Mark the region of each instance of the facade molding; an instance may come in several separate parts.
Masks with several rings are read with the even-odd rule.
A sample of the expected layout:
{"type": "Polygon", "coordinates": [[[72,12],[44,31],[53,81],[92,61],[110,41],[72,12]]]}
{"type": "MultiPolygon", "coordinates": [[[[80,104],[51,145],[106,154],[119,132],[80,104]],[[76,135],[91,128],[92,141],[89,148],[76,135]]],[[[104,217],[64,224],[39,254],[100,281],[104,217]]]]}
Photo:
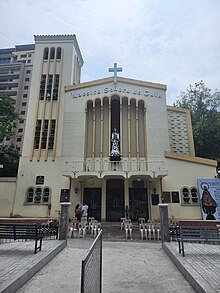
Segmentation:
{"type": "Polygon", "coordinates": [[[61,43],[69,42],[74,43],[74,45],[77,55],[79,58],[79,63],[81,67],[83,66],[84,62],[79,46],[77,39],[75,34],[68,34],[66,35],[34,35],[34,39],[36,43],[45,43],[47,44],[51,42],[52,43],[56,43],[63,42],[61,43]]]}
{"type": "Polygon", "coordinates": [[[185,155],[183,154],[179,154],[171,152],[166,151],[164,152],[165,158],[166,158],[178,160],[194,163],[206,165],[211,166],[217,166],[217,161],[209,159],[207,159],[199,157],[185,155]]]}
{"type": "MultiPolygon", "coordinates": [[[[117,81],[119,82],[123,82],[128,84],[140,86],[153,88],[162,90],[166,90],[167,88],[167,86],[163,84],[149,82],[143,81],[127,78],[121,77],[117,77],[117,81]]],[[[88,87],[95,86],[107,83],[109,83],[113,82],[113,77],[107,77],[109,78],[105,78],[91,81],[82,83],[75,85],[71,85],[65,86],[65,92],[67,92],[73,90],[80,89],[88,87]]]]}

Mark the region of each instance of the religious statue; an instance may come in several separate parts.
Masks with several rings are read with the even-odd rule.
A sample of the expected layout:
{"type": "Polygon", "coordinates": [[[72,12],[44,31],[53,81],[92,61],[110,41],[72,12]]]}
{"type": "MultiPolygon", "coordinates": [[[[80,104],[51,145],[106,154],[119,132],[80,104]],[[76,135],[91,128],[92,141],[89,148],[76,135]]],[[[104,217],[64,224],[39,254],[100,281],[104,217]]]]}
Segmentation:
{"type": "Polygon", "coordinates": [[[214,213],[215,215],[217,205],[216,201],[213,199],[209,191],[208,190],[207,186],[204,186],[202,196],[201,203],[202,201],[202,208],[204,213],[207,214],[206,220],[215,220],[214,213]]]}
{"type": "Polygon", "coordinates": [[[114,128],[114,129],[111,136],[111,150],[110,157],[111,161],[120,161],[120,154],[119,145],[120,139],[119,134],[117,128],[114,128]]]}

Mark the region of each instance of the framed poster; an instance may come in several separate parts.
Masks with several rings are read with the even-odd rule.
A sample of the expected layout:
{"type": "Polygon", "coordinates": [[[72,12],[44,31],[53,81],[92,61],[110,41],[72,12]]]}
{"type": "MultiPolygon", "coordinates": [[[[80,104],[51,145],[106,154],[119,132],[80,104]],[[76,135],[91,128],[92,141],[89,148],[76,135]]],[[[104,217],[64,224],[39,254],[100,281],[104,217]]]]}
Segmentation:
{"type": "Polygon", "coordinates": [[[60,198],[60,202],[69,202],[69,189],[61,189],[60,198]]]}
{"type": "Polygon", "coordinates": [[[153,205],[158,205],[159,203],[159,194],[151,194],[152,204],[153,205]]]}
{"type": "Polygon", "coordinates": [[[201,206],[203,218],[205,220],[216,220],[220,221],[220,179],[218,178],[198,178],[198,185],[200,197],[201,206]]]}

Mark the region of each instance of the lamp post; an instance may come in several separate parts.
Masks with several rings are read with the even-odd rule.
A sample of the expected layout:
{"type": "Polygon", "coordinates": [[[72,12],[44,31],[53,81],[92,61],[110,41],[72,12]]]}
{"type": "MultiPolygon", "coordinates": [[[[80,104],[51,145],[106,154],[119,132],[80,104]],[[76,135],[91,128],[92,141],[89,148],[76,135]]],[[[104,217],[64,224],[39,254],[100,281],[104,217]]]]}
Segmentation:
{"type": "Polygon", "coordinates": [[[2,176],[3,164],[0,164],[0,178],[2,176]]]}

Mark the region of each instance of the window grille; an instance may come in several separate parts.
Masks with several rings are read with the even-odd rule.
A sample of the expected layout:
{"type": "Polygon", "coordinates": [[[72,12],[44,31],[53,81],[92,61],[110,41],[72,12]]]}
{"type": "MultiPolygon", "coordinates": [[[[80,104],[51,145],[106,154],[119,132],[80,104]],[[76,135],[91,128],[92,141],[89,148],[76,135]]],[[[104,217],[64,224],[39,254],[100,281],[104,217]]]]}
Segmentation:
{"type": "Polygon", "coordinates": [[[56,74],[55,77],[54,85],[53,94],[53,100],[57,100],[58,99],[58,95],[59,81],[59,75],[56,74]]]}
{"type": "Polygon", "coordinates": [[[43,130],[42,135],[41,147],[42,149],[46,149],[47,140],[48,130],[48,120],[44,120],[43,130]]]}
{"type": "Polygon", "coordinates": [[[41,120],[37,120],[35,132],[35,135],[34,148],[37,149],[39,148],[40,137],[41,127],[41,120]]]}
{"type": "Polygon", "coordinates": [[[41,79],[40,90],[40,100],[44,100],[44,96],[46,81],[46,75],[42,75],[41,79]]]}

